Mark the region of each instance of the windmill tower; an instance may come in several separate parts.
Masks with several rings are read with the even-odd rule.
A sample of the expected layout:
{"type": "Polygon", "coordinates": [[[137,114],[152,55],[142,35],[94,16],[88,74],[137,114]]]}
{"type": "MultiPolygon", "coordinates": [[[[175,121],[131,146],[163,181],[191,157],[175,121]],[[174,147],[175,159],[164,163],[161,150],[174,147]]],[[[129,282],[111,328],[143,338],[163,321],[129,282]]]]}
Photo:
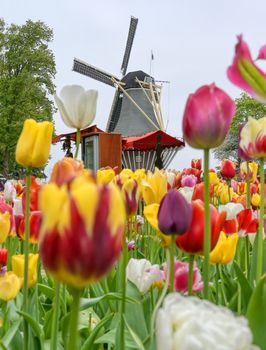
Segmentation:
{"type": "MultiPolygon", "coordinates": [[[[148,74],[140,70],[127,73],[127,70],[134,39],[138,21],[136,17],[131,17],[125,50],[121,66],[121,80],[116,76],[74,57],[73,71],[77,72],[108,85],[116,89],[112,105],[106,127],[107,132],[121,133],[125,145],[126,138],[142,136],[152,132],[164,132],[165,130],[160,103],[161,105],[161,85],[156,84],[156,80],[148,74]]],[[[156,160],[156,147],[158,150],[158,142],[155,141],[153,152],[149,165],[145,162],[136,161],[135,156],[138,160],[143,158],[140,154],[136,155],[131,149],[123,150],[123,165],[135,169],[139,167],[153,168],[156,160]],[[133,166],[131,161],[127,163],[126,158],[130,155],[135,165],[133,166]]],[[[166,145],[164,154],[168,148],[171,148],[171,160],[181,146],[171,145],[166,145]]],[[[163,166],[167,166],[166,162],[162,162],[163,166]]],[[[149,156],[151,152],[151,147],[149,146],[149,152],[149,156]]],[[[160,140],[157,136],[155,140],[160,140]]],[[[144,148],[141,152],[145,152],[144,148]]],[[[184,145],[182,140],[182,147],[184,145]]]]}

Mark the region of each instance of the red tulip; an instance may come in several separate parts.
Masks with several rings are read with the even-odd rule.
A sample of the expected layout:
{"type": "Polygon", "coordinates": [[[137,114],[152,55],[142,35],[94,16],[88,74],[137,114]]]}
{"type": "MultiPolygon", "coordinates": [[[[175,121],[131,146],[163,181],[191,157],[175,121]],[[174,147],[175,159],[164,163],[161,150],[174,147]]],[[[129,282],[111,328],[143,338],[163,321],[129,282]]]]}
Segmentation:
{"type": "Polygon", "coordinates": [[[0,269],[3,265],[4,267],[7,263],[8,254],[8,250],[5,248],[1,248],[0,251],[0,269]]]}
{"type": "Polygon", "coordinates": [[[217,147],[222,144],[229,129],[235,110],[235,103],[224,91],[212,84],[203,86],[196,91],[195,93],[190,95],[187,101],[183,118],[183,132],[185,140],[192,147],[200,149],[208,149],[217,147]]]}
{"type": "MultiPolygon", "coordinates": [[[[36,181],[36,178],[33,176],[31,176],[30,187],[30,211],[33,211],[38,210],[38,201],[39,191],[41,187],[36,181]]],[[[22,204],[23,212],[25,212],[26,191],[26,188],[24,188],[23,191],[22,200],[22,204]]]]}
{"type": "MultiPolygon", "coordinates": [[[[31,243],[38,243],[39,236],[42,219],[42,216],[40,211],[32,211],[30,214],[29,220],[30,230],[30,235],[29,239],[31,243]]],[[[19,236],[23,239],[25,238],[25,222],[24,215],[21,219],[17,218],[17,219],[19,223],[18,229],[17,231],[19,236]]]]}
{"type": "MultiPolygon", "coordinates": [[[[196,200],[192,202],[192,221],[189,229],[181,236],[177,236],[176,241],[177,246],[184,251],[188,253],[197,254],[203,254],[204,248],[204,215],[205,215],[203,202],[200,200],[196,200]]],[[[226,217],[226,212],[218,213],[217,209],[214,206],[210,205],[211,227],[211,250],[213,250],[217,242],[222,228],[226,217]]]]}
{"type": "Polygon", "coordinates": [[[252,216],[252,210],[250,209],[245,209],[243,210],[237,214],[238,230],[239,237],[240,236],[245,236],[250,233],[254,233],[257,231],[258,225],[258,219],[256,218],[253,219],[252,216]]]}
{"type": "MultiPolygon", "coordinates": [[[[245,91],[258,100],[265,103],[266,101],[266,74],[256,65],[252,59],[249,48],[246,42],[243,40],[242,35],[237,36],[238,41],[235,48],[235,54],[232,65],[228,68],[227,73],[228,78],[231,82],[245,91]]],[[[260,49],[259,58],[265,58],[265,45],[260,49]]]]}
{"type": "Polygon", "coordinates": [[[192,159],[191,162],[191,168],[194,168],[200,170],[202,169],[202,160],[200,159],[192,159]]]}
{"type": "MultiPolygon", "coordinates": [[[[192,197],[192,199],[193,201],[199,199],[203,201],[204,199],[204,183],[202,182],[197,184],[196,183],[192,197]]],[[[211,183],[209,189],[210,196],[210,200],[213,196],[214,192],[214,185],[212,184],[211,183]]]]}
{"type": "Polygon", "coordinates": [[[221,168],[220,172],[222,177],[227,178],[234,178],[236,174],[236,163],[230,160],[226,159],[224,159],[221,164],[221,168]]]}

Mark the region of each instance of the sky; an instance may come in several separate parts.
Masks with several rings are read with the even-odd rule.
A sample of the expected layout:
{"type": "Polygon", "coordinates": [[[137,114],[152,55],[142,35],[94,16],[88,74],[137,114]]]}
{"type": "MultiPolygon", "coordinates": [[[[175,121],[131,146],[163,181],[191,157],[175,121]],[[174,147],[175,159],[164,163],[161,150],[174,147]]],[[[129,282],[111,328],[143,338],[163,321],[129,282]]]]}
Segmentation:
{"type": "MultiPolygon", "coordinates": [[[[49,48],[54,52],[57,71],[55,82],[57,93],[66,85],[77,84],[83,86],[86,90],[93,89],[98,90],[97,112],[94,122],[99,127],[105,129],[109,114],[115,89],[106,85],[72,71],[73,58],[76,57],[119,77],[131,15],[139,19],[127,72],[138,70],[150,72],[151,52],[153,52],[154,58],[152,62],[151,73],[157,80],[165,80],[171,82],[162,86],[162,109],[167,132],[176,137],[182,137],[182,119],[187,97],[202,85],[214,83],[225,91],[233,98],[239,97],[241,91],[227,79],[226,71],[233,58],[237,35],[242,33],[250,48],[253,58],[257,57],[259,48],[266,43],[266,30],[265,24],[266,0],[119,0],[72,0],[0,0],[0,15],[7,24],[24,24],[27,19],[40,20],[53,29],[54,39],[49,48]]],[[[169,168],[181,169],[189,167],[191,158],[201,158],[203,153],[187,146],[176,155],[169,168]]],[[[62,157],[61,145],[52,146],[52,157],[45,172],[49,174],[54,163],[62,157]]],[[[59,113],[55,113],[54,118],[57,134],[74,131],[62,123],[59,113]]],[[[217,162],[212,156],[210,166],[217,166],[217,162]]]]}

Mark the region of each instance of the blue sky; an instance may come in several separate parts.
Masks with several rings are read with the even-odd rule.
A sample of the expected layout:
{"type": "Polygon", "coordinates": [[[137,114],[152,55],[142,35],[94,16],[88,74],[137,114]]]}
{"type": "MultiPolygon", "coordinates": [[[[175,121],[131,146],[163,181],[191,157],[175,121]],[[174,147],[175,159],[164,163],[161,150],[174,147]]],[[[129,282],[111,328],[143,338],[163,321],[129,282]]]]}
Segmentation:
{"type": "MultiPolygon", "coordinates": [[[[30,0],[0,0],[0,15],[8,23],[22,24],[28,19],[44,21],[54,32],[54,40],[50,47],[54,53],[57,67],[56,84],[58,93],[65,84],[80,84],[86,89],[98,89],[99,95],[95,122],[100,128],[105,128],[114,94],[113,88],[80,75],[72,71],[73,57],[77,57],[109,72],[119,76],[121,63],[125,46],[130,18],[131,14],[139,19],[138,25],[129,64],[128,72],[140,69],[149,72],[151,51],[155,54],[151,74],[158,80],[169,80],[171,84],[163,86],[162,99],[162,106],[165,124],[169,125],[167,130],[172,136],[182,137],[181,124],[187,96],[202,85],[213,83],[223,89],[233,98],[239,97],[241,91],[230,83],[226,76],[226,70],[233,58],[236,35],[242,33],[249,45],[254,59],[260,47],[266,43],[265,17],[266,11],[266,1],[262,0],[159,0],[136,0],[132,1],[122,0],[100,0],[94,1],[86,0],[48,0],[44,1],[30,0]]],[[[190,166],[190,158],[201,157],[201,152],[187,147],[176,156],[170,167],[180,169],[190,166]]],[[[48,166],[47,170],[48,174],[53,163],[63,156],[59,146],[52,146],[52,160],[48,166]]],[[[61,123],[59,114],[54,115],[57,133],[72,131],[61,123]]],[[[217,163],[211,159],[211,167],[217,163]]]]}

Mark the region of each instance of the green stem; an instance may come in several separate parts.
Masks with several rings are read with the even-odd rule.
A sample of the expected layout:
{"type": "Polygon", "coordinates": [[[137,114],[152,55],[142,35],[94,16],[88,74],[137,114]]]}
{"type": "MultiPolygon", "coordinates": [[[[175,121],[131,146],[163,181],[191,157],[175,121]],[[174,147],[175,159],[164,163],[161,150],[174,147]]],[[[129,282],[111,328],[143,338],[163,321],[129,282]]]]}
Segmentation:
{"type": "Polygon", "coordinates": [[[204,267],[203,271],[204,271],[203,277],[204,287],[203,293],[205,299],[209,299],[209,266],[210,244],[210,209],[209,204],[210,200],[209,189],[209,150],[205,148],[204,153],[204,213],[205,211],[204,220],[204,267]]]}
{"type": "Polygon", "coordinates": [[[262,157],[260,160],[260,207],[259,228],[258,232],[257,249],[257,261],[256,276],[256,280],[257,284],[262,274],[263,266],[263,239],[264,209],[264,175],[264,160],[262,157]]]}
{"type": "Polygon", "coordinates": [[[194,260],[194,256],[195,255],[191,254],[189,256],[189,263],[188,280],[188,295],[190,296],[192,295],[193,279],[193,268],[194,260]]]}
{"type": "MultiPolygon", "coordinates": [[[[168,286],[169,286],[171,270],[167,269],[167,274],[165,283],[161,294],[153,310],[152,317],[151,316],[150,335],[150,341],[152,344],[153,340],[155,324],[155,321],[158,310],[160,307],[167,292],[168,286]]],[[[171,255],[170,250],[169,248],[166,248],[166,258],[167,266],[170,266],[171,255]]]]}
{"type": "Polygon", "coordinates": [[[77,328],[79,309],[79,304],[81,293],[82,292],[78,289],[74,289],[74,287],[71,292],[71,293],[73,297],[73,301],[71,306],[71,310],[69,326],[69,332],[68,345],[67,350],[76,350],[77,348],[77,334],[78,336],[77,328]]]}
{"type": "Polygon", "coordinates": [[[167,266],[170,272],[170,292],[174,292],[174,284],[175,266],[175,235],[172,235],[171,239],[170,252],[170,261],[168,266],[167,266]]]}
{"type": "Polygon", "coordinates": [[[218,306],[219,302],[220,287],[219,285],[219,275],[218,264],[216,264],[215,282],[216,286],[216,303],[218,306]]]}
{"type": "Polygon", "coordinates": [[[53,350],[57,350],[57,344],[58,326],[58,322],[60,306],[60,284],[57,282],[55,282],[55,295],[53,303],[53,308],[54,312],[53,316],[52,325],[51,344],[50,349],[53,350]]]}
{"type": "Polygon", "coordinates": [[[124,234],[123,250],[122,254],[121,269],[120,273],[121,275],[122,298],[121,303],[121,311],[120,313],[121,319],[120,328],[121,326],[120,333],[120,345],[122,349],[125,349],[125,319],[124,319],[126,308],[126,274],[127,256],[128,250],[126,240],[126,234],[124,234]]]}
{"type": "MultiPolygon", "coordinates": [[[[23,246],[24,262],[24,270],[23,293],[23,305],[22,307],[24,312],[27,313],[28,311],[28,270],[29,248],[29,244],[30,228],[29,224],[30,208],[30,189],[31,173],[31,169],[29,168],[27,169],[26,170],[26,183],[25,216],[25,238],[23,246]]],[[[23,323],[24,329],[24,350],[28,350],[29,346],[28,342],[29,334],[28,324],[26,320],[24,319],[23,323]]]]}
{"type": "Polygon", "coordinates": [[[81,134],[80,129],[77,129],[76,136],[76,148],[75,152],[74,159],[77,159],[79,149],[80,143],[81,134]]]}
{"type": "Polygon", "coordinates": [[[246,208],[250,208],[251,199],[250,192],[250,184],[249,169],[249,161],[246,162],[247,172],[247,177],[246,182],[247,186],[246,201],[247,201],[246,204],[246,208]]]}
{"type": "Polygon", "coordinates": [[[218,269],[217,270],[219,274],[219,279],[221,282],[221,286],[222,296],[224,300],[224,305],[227,306],[228,306],[228,303],[225,290],[224,287],[222,276],[221,269],[221,265],[219,264],[217,264],[218,269]]]}

